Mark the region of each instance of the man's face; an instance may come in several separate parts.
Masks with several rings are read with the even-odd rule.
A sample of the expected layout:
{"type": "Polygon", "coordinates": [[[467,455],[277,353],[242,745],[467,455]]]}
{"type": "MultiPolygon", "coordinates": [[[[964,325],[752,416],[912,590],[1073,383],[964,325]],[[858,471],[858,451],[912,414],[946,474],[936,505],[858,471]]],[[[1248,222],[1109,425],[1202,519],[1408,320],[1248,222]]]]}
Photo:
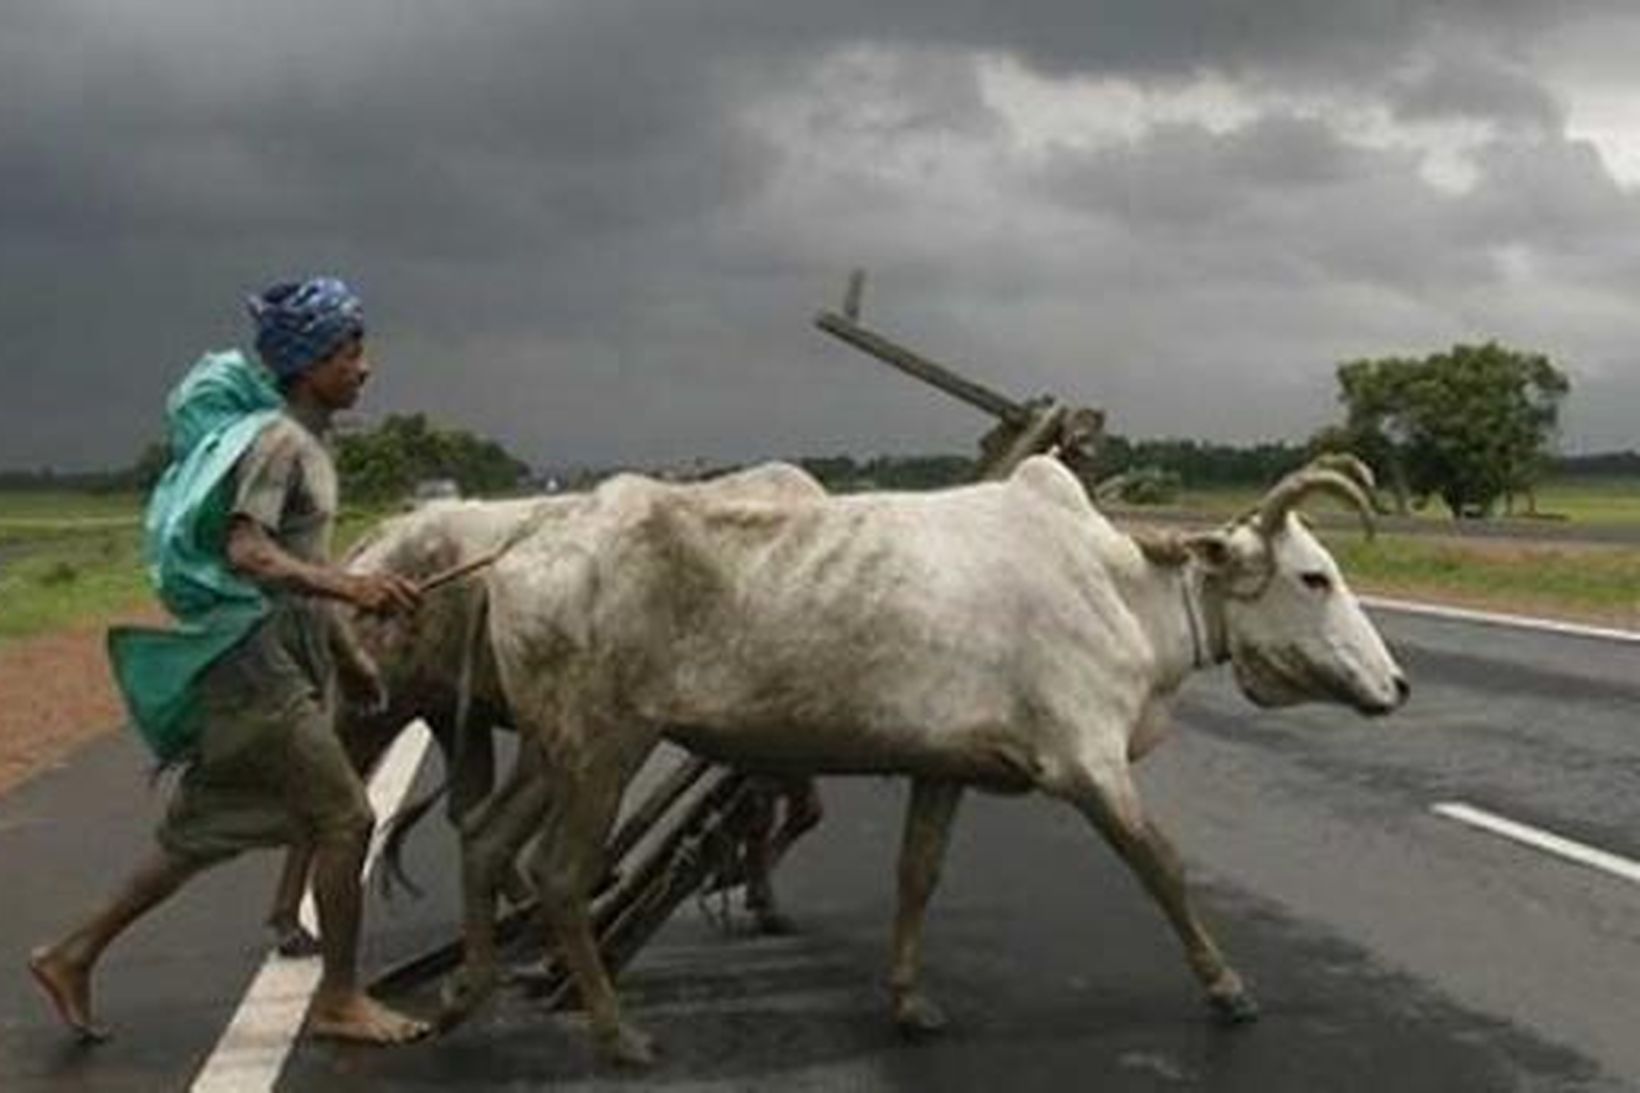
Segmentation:
{"type": "Polygon", "coordinates": [[[365,352],[362,338],[356,337],[348,340],[328,357],[305,372],[299,382],[306,386],[322,405],[331,410],[349,409],[357,402],[360,391],[372,372],[371,364],[365,352]]]}

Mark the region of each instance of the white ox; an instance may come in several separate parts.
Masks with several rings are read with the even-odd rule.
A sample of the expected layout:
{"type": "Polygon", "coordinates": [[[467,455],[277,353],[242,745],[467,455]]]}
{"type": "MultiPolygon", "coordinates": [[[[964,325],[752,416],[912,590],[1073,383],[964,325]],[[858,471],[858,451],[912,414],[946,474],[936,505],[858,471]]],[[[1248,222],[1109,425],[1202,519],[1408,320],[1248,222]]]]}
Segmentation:
{"type": "MultiPolygon", "coordinates": [[[[494,786],[493,729],[511,725],[487,642],[479,640],[486,615],[486,590],[480,581],[451,582],[430,593],[415,615],[383,617],[347,612],[348,629],[380,670],[389,702],[378,710],[344,709],[336,727],[357,770],[367,771],[410,720],[423,719],[445,760],[449,818],[456,824],[486,801],[494,786]]],[[[421,581],[530,535],[554,536],[556,527],[592,503],[587,494],[492,501],[437,501],[379,523],[349,551],[344,567],[356,572],[389,572],[421,581]]],[[[793,500],[825,494],[806,473],[784,464],[772,464],[672,488],[722,499],[793,500]]],[[[279,934],[281,948],[293,956],[317,945],[299,929],[297,914],[311,860],[311,847],[301,846],[289,852],[269,920],[279,934]]],[[[532,823],[543,804],[531,748],[523,765],[490,802],[490,808],[523,811],[532,823]]],[[[777,929],[782,925],[760,847],[749,855],[748,901],[762,929],[777,929]]],[[[463,869],[487,876],[511,864],[516,846],[502,846],[463,830],[463,869]]],[[[777,788],[788,794],[786,839],[819,820],[818,799],[803,793],[807,783],[788,783],[777,788]]],[[[388,829],[386,860],[390,875],[398,875],[398,842],[436,798],[436,793],[413,803],[388,829]]],[[[494,885],[477,886],[467,905],[470,914],[494,914],[494,885]]],[[[525,898],[509,868],[502,878],[515,900],[525,898]]]]}
{"type": "MultiPolygon", "coordinates": [[[[1113,846],[1165,912],[1216,1012],[1227,1021],[1251,1020],[1257,1008],[1192,908],[1177,857],[1144,811],[1129,767],[1160,738],[1172,697],[1192,671],[1230,660],[1242,690],[1261,706],[1324,698],[1383,715],[1406,700],[1408,684],[1327,553],[1291,510],[1308,492],[1328,491],[1371,513],[1358,480],[1335,469],[1309,468],[1282,481],[1255,511],[1214,533],[1141,544],[1095,511],[1075,478],[1054,458],[1032,457],[1007,480],[935,492],[729,500],[625,475],[600,487],[583,507],[503,557],[489,574],[490,630],[496,665],[517,727],[540,744],[550,806],[541,833],[536,884],[603,1051],[618,1062],[648,1061],[649,1039],[624,1022],[589,926],[587,895],[602,870],[601,851],[627,781],[663,734],[739,767],[830,773],[900,772],[914,779],[901,856],[891,984],[895,1019],[910,1032],[940,1027],[942,1014],[917,988],[921,924],[963,787],[1042,792],[1074,804],[1113,846]]],[[[467,1007],[494,982],[487,916],[468,916],[468,962],[450,997],[467,1007]]]]}

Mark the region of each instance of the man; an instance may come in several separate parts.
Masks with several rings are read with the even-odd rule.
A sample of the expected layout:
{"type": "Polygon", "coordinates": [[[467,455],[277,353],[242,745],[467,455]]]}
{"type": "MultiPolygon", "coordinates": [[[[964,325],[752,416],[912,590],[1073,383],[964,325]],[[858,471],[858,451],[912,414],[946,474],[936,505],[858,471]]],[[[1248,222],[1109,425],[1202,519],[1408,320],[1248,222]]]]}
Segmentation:
{"type": "MultiPolygon", "coordinates": [[[[357,948],[362,902],[360,873],[374,819],[363,786],[332,729],[339,685],[372,701],[380,697],[379,675],[331,612],[336,601],[374,612],[412,610],[420,597],[415,584],[393,574],[348,574],[329,563],[329,543],[337,502],[335,469],[321,441],[335,412],[353,405],[370,373],[360,302],[346,285],[330,277],[278,284],[249,301],[263,371],[237,353],[210,355],[198,365],[267,386],[277,411],[252,428],[220,491],[209,477],[195,495],[232,499],[212,541],[223,575],[199,586],[231,589],[203,597],[228,602],[233,581],[240,582],[253,610],[236,616],[212,602],[206,618],[248,618],[183,680],[167,679],[197,713],[198,729],[185,754],[187,765],[157,833],[158,848],[91,918],[57,942],[33,952],[28,966],[66,1024],[86,1041],[107,1036],[91,1015],[90,980],[96,962],[109,943],[199,872],[248,848],[311,841],[315,847],[313,884],[319,917],[323,974],[309,1013],[309,1029],[316,1035],[383,1044],[415,1040],[429,1027],[371,999],[357,983],[357,948]]],[[[130,669],[112,635],[116,671],[139,726],[145,711],[133,698],[130,669]]],[[[150,545],[165,521],[162,485],[149,512],[150,545]]],[[[181,466],[182,415],[173,394],[173,449],[181,466]]],[[[154,570],[167,606],[178,609],[163,580],[163,557],[154,570]]],[[[225,429],[195,450],[220,448],[225,429]]],[[[192,634],[185,626],[171,634],[183,646],[192,634]]]]}

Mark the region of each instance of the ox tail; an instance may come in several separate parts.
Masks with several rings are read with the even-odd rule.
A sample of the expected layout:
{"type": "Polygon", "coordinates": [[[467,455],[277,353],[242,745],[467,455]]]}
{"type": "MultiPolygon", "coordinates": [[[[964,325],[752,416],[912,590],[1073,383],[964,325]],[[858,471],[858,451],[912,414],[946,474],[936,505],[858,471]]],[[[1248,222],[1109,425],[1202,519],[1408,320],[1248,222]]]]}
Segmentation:
{"type": "Polygon", "coordinates": [[[474,607],[470,614],[462,645],[451,743],[446,754],[446,775],[436,788],[399,809],[383,826],[381,889],[384,896],[391,896],[395,884],[419,899],[424,892],[410,877],[404,868],[402,856],[405,842],[410,832],[434,805],[450,791],[452,782],[466,769],[470,759],[472,735],[471,723],[473,677],[481,651],[479,644],[487,630],[488,606],[487,586],[481,584],[474,607]]]}
{"type": "Polygon", "coordinates": [[[424,890],[413,881],[403,867],[402,855],[405,841],[411,830],[449,790],[449,775],[437,787],[420,797],[400,807],[382,826],[380,890],[384,896],[391,897],[397,886],[416,898],[422,898],[424,890]]]}

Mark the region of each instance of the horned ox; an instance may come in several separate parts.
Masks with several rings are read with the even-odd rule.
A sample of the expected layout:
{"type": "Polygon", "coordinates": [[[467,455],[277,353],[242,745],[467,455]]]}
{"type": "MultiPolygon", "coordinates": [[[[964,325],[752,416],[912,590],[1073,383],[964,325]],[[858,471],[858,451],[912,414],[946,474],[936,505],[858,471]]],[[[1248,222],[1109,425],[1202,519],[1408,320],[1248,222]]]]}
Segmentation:
{"type": "MultiPolygon", "coordinates": [[[[504,557],[487,577],[494,662],[517,728],[540,745],[548,806],[537,854],[537,888],[602,1050],[615,1060],[642,1064],[652,1056],[648,1038],[624,1022],[589,927],[587,895],[624,786],[663,732],[700,752],[744,767],[830,773],[901,772],[914,780],[902,850],[890,985],[894,1018],[909,1032],[940,1027],[943,1015],[917,987],[921,925],[963,787],[1047,793],[1081,810],[1161,905],[1215,1011],[1229,1021],[1250,1020],[1257,1008],[1196,914],[1174,851],[1146,815],[1129,767],[1160,739],[1173,695],[1191,672],[1229,660],[1241,689],[1260,706],[1324,699],[1383,715],[1406,700],[1407,682],[1325,550],[1292,511],[1308,493],[1330,491],[1371,517],[1358,477],[1314,466],[1279,483],[1255,511],[1210,534],[1143,542],[1120,532],[1092,507],[1077,480],[1054,458],[1031,457],[1008,480],[941,491],[753,500],[714,498],[628,475],[603,484],[578,511],[504,557]]],[[[470,1008],[495,982],[488,915],[467,916],[467,964],[447,986],[447,1004],[470,1008]]],[[[492,835],[504,842],[527,837],[533,819],[524,811],[509,817],[524,826],[492,835]]]]}
{"type": "MultiPolygon", "coordinates": [[[[344,708],[336,727],[357,770],[366,771],[411,720],[423,719],[445,760],[448,816],[456,826],[489,798],[496,782],[492,728],[508,728],[510,721],[487,641],[476,641],[485,622],[485,586],[472,580],[451,583],[428,595],[415,616],[380,617],[348,612],[344,622],[381,673],[387,700],[383,709],[344,708]]],[[[420,580],[484,554],[524,534],[553,534],[552,528],[588,504],[584,493],[544,498],[490,501],[439,501],[383,521],[352,547],[343,563],[348,570],[390,572],[420,580]]],[[[777,787],[786,798],[784,825],[748,851],[747,903],[760,929],[772,932],[786,928],[775,900],[765,858],[820,820],[820,806],[808,782],[777,787]]],[[[789,499],[824,492],[808,475],[787,465],[768,465],[677,488],[723,497],[789,499]]],[[[311,862],[311,846],[289,851],[269,919],[285,952],[296,956],[316,945],[299,926],[297,912],[311,862]]],[[[536,791],[531,761],[536,750],[526,749],[523,763],[497,796],[497,803],[536,791]]],[[[415,804],[393,831],[387,856],[396,871],[397,840],[434,799],[431,795],[415,804]]],[[[516,900],[523,897],[509,868],[502,881],[516,900]]],[[[506,863],[482,861],[486,876],[506,863]]],[[[772,798],[759,818],[772,824],[772,798]]],[[[473,851],[472,839],[462,838],[464,858],[473,851]]]]}

